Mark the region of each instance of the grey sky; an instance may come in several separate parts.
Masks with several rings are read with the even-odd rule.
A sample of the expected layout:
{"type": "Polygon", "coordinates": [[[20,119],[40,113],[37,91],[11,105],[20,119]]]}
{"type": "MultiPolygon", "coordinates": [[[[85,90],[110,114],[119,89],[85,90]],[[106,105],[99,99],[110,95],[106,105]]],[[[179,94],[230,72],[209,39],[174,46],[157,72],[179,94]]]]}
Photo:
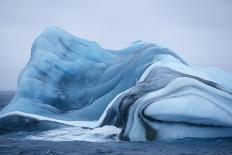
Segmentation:
{"type": "Polygon", "coordinates": [[[56,25],[77,36],[83,38],[96,41],[105,48],[116,49],[120,49],[126,47],[132,42],[138,40],[143,40],[153,42],[158,42],[175,51],[190,64],[201,66],[214,66],[232,72],[232,29],[232,0],[113,0],[23,0],[0,0],[0,89],[15,89],[18,75],[29,59],[31,46],[35,38],[49,25],[56,25]]]}

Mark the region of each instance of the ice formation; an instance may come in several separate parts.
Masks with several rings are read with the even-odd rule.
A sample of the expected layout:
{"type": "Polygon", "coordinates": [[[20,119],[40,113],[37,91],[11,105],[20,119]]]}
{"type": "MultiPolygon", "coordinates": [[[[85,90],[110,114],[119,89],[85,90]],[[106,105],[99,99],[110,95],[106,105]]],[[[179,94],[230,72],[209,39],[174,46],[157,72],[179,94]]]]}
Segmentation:
{"type": "Polygon", "coordinates": [[[218,69],[208,68],[201,68],[189,65],[175,53],[168,49],[151,43],[140,41],[134,42],[127,48],[120,50],[109,50],[103,48],[95,42],[82,39],[75,37],[56,27],[48,27],[35,41],[32,47],[31,54],[31,59],[21,73],[18,79],[18,88],[15,96],[11,102],[0,113],[0,134],[22,130],[26,131],[55,129],[63,127],[79,127],[85,129],[94,129],[108,125],[115,126],[121,129],[119,136],[120,140],[140,141],[186,137],[232,137],[232,75],[218,69]]]}

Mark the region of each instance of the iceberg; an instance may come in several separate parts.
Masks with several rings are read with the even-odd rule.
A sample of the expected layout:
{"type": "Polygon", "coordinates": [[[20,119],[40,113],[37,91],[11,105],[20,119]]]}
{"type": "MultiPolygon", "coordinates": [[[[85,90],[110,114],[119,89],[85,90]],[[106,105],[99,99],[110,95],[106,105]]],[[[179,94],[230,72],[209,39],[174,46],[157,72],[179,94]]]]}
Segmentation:
{"type": "Polygon", "coordinates": [[[72,35],[57,27],[51,26],[43,31],[33,43],[31,51],[31,58],[19,75],[17,92],[12,100],[0,113],[0,134],[5,134],[10,132],[27,131],[32,131],[36,130],[41,131],[66,127],[76,127],[86,129],[97,129],[106,126],[114,126],[120,129],[119,139],[131,141],[145,141],[169,139],[184,137],[198,137],[202,138],[225,137],[232,137],[232,74],[213,68],[202,68],[190,65],[186,62],[174,52],[169,49],[149,42],[137,41],[133,43],[127,48],[120,50],[113,50],[105,49],[95,42],[79,38],[72,35]]]}

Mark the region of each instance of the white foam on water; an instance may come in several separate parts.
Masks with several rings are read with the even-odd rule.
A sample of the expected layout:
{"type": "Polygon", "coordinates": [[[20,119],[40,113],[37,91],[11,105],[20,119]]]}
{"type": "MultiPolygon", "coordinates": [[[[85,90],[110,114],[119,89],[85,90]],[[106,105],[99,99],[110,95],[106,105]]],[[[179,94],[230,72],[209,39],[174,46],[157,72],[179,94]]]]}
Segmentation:
{"type": "Polygon", "coordinates": [[[120,132],[121,129],[117,128],[113,126],[103,126],[105,127],[100,127],[93,129],[77,127],[73,127],[61,128],[53,130],[46,131],[39,133],[35,135],[31,135],[26,137],[28,139],[33,140],[52,141],[84,141],[97,142],[101,142],[118,141],[118,136],[120,132]]]}

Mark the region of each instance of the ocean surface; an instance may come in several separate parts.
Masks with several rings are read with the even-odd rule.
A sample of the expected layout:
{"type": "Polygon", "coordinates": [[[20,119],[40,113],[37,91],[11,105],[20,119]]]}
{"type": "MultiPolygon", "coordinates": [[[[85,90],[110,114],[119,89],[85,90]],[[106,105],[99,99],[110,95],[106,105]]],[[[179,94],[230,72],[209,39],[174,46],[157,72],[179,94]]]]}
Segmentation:
{"type": "MultiPolygon", "coordinates": [[[[94,154],[107,154],[120,155],[124,154],[135,155],[174,155],[178,154],[183,155],[206,154],[215,155],[232,155],[232,138],[218,138],[210,139],[188,138],[184,138],[180,139],[172,140],[149,142],[136,142],[118,141],[117,136],[120,131],[121,130],[112,126],[106,126],[106,127],[94,129],[94,130],[87,129],[83,129],[75,127],[62,128],[54,130],[39,132],[38,131],[10,133],[11,134],[0,135],[0,155],[21,155],[25,154],[42,155],[57,155],[70,154],[77,155],[94,154]]],[[[0,91],[0,109],[7,105],[14,96],[14,91],[0,91]]]]}

